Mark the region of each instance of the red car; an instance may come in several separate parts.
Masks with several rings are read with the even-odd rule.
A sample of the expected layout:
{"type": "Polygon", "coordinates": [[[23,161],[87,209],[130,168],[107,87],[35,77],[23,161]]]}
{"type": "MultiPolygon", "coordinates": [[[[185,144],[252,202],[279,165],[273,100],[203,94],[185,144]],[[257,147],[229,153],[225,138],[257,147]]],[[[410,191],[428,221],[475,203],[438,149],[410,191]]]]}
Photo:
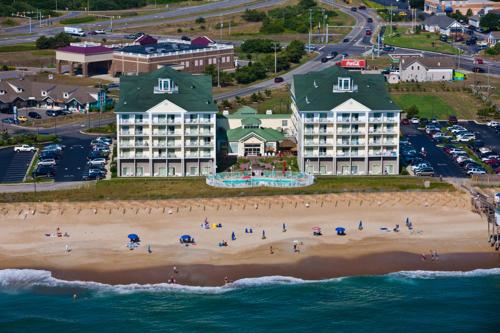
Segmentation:
{"type": "Polygon", "coordinates": [[[494,170],[496,174],[500,174],[500,167],[498,168],[497,168],[494,170]]]}
{"type": "Polygon", "coordinates": [[[410,125],[410,123],[409,119],[405,118],[401,120],[401,124],[404,125],[410,125]]]}
{"type": "Polygon", "coordinates": [[[449,124],[454,125],[458,123],[458,121],[457,117],[452,115],[453,116],[449,116],[448,120],[449,124]]]}
{"type": "Polygon", "coordinates": [[[500,159],[496,158],[491,158],[493,159],[488,159],[484,161],[485,163],[489,165],[493,165],[500,162],[500,159]]]}

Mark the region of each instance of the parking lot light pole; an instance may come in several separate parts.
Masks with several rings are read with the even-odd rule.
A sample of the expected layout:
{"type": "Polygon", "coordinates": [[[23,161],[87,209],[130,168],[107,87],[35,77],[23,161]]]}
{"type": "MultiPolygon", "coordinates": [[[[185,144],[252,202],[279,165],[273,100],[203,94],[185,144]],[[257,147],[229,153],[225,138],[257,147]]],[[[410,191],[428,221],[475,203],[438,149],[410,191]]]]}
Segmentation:
{"type": "Polygon", "coordinates": [[[33,182],[34,186],[34,190],[35,202],[36,200],[37,193],[36,184],[36,180],[37,180],[36,176],[36,172],[34,170],[32,173],[33,182]]]}

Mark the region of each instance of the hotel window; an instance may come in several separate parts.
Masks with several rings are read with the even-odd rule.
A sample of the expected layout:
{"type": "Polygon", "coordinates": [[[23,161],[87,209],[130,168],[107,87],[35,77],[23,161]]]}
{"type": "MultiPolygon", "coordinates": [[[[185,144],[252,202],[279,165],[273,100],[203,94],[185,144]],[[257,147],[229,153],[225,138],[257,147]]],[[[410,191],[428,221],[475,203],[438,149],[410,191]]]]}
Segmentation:
{"type": "Polygon", "coordinates": [[[345,78],[339,77],[338,80],[338,85],[337,89],[341,91],[350,91],[351,89],[351,79],[349,78],[345,78]]]}
{"type": "Polygon", "coordinates": [[[190,64],[190,62],[188,61],[185,62],[185,67],[188,68],[189,68],[190,64]]]}
{"type": "Polygon", "coordinates": [[[212,63],[212,58],[209,58],[208,60],[208,64],[211,65],[212,63]]]}
{"type": "Polygon", "coordinates": [[[221,63],[225,63],[225,57],[221,57],[220,60],[221,58],[221,63]]]}
{"type": "Polygon", "coordinates": [[[282,127],[287,127],[288,125],[288,121],[286,120],[282,120],[282,127]]]}
{"type": "Polygon", "coordinates": [[[190,167],[190,175],[192,176],[196,176],[198,172],[197,169],[197,167],[190,167]]]}

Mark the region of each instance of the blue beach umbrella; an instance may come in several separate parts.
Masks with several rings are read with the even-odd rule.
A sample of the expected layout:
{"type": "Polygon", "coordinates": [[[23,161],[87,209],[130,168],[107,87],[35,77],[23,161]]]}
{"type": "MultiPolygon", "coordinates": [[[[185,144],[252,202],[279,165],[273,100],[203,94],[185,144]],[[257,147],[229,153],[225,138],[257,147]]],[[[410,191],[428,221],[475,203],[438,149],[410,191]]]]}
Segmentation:
{"type": "Polygon", "coordinates": [[[345,231],[346,229],[342,227],[338,227],[335,229],[337,233],[337,235],[344,235],[345,233],[345,231]]]}
{"type": "Polygon", "coordinates": [[[182,241],[187,242],[191,240],[193,238],[189,235],[182,235],[180,238],[182,241]]]}
{"type": "Polygon", "coordinates": [[[236,239],[236,237],[234,232],[232,232],[231,238],[234,242],[236,239]]]}
{"type": "Polygon", "coordinates": [[[137,241],[139,240],[139,236],[136,234],[129,234],[128,237],[131,241],[137,241]]]}

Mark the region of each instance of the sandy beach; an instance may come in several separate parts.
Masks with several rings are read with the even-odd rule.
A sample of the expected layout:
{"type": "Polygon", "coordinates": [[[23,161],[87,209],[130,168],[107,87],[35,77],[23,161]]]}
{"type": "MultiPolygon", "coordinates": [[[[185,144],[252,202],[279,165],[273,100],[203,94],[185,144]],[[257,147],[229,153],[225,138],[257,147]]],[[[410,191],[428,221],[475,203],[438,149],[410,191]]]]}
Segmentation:
{"type": "Polygon", "coordinates": [[[55,277],[72,280],[87,280],[111,283],[151,283],[166,282],[172,275],[179,284],[199,285],[221,285],[226,276],[231,280],[249,277],[272,275],[292,276],[307,279],[320,279],[351,275],[380,274],[403,270],[468,270],[478,268],[500,267],[500,254],[492,249],[487,242],[487,225],[485,219],[471,211],[470,197],[460,192],[399,192],[395,193],[359,193],[306,196],[290,196],[220,199],[204,199],[160,201],[107,201],[80,203],[21,203],[0,205],[0,216],[3,240],[0,244],[0,268],[31,268],[51,270],[55,277]],[[127,234],[137,233],[142,241],[133,251],[127,248],[127,234]],[[179,237],[185,233],[195,238],[195,244],[187,246],[180,244],[179,237]],[[345,227],[346,236],[337,236],[336,227],[345,227]],[[313,236],[313,227],[321,227],[322,236],[313,236]],[[406,217],[412,222],[412,231],[405,225],[406,217]],[[220,247],[218,243],[226,240],[228,247],[220,247]],[[205,220],[209,223],[210,229],[202,228],[205,220]],[[438,257],[433,259],[430,251],[437,251],[438,257]],[[363,230],[358,230],[359,221],[363,221],[363,230]],[[212,228],[213,224],[221,224],[222,228],[212,228]],[[393,230],[399,223],[399,233],[393,230]],[[253,233],[245,233],[245,229],[252,229],[253,233]],[[234,231],[236,240],[230,239],[234,231]],[[287,230],[283,232],[283,222],[287,230]],[[174,265],[178,272],[173,272],[174,265]]]}

